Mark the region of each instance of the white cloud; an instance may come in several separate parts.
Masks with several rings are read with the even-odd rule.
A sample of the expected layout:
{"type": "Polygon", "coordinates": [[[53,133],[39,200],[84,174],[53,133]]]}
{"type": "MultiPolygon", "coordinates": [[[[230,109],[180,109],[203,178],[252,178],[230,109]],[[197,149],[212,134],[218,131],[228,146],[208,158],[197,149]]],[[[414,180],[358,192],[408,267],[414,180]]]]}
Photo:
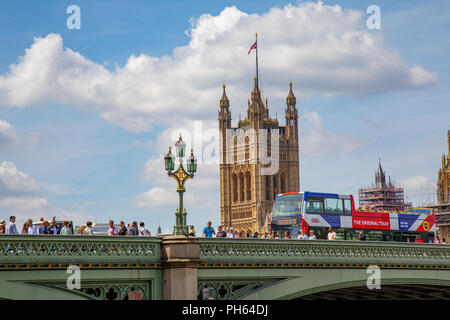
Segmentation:
{"type": "Polygon", "coordinates": [[[155,209],[155,212],[174,212],[178,204],[178,194],[176,191],[177,184],[174,178],[168,177],[167,173],[164,169],[164,154],[168,152],[168,146],[174,146],[181,132],[188,149],[193,146],[195,155],[199,160],[198,168],[194,178],[186,181],[186,191],[184,194],[184,205],[190,213],[191,211],[199,213],[206,219],[210,212],[218,212],[219,208],[218,198],[219,192],[219,186],[218,182],[219,172],[219,167],[214,158],[209,156],[209,150],[216,150],[218,153],[218,141],[216,146],[212,138],[213,125],[216,130],[216,121],[210,123],[202,122],[193,122],[186,121],[163,131],[152,141],[145,143],[145,145],[150,146],[158,155],[148,159],[142,169],[141,178],[142,182],[150,184],[151,188],[147,191],[137,195],[133,202],[137,207],[155,209]],[[199,161],[203,158],[204,162],[199,161]]]}
{"type": "Polygon", "coordinates": [[[27,174],[17,169],[13,162],[5,161],[0,164],[0,195],[19,194],[34,194],[39,192],[40,187],[36,181],[27,174]]]}
{"type": "Polygon", "coordinates": [[[7,122],[2,120],[0,120],[0,147],[7,145],[13,144],[17,139],[17,137],[15,131],[11,125],[7,122]]]}
{"type": "Polygon", "coordinates": [[[38,197],[11,197],[3,198],[4,197],[0,198],[0,206],[8,207],[13,209],[14,210],[27,210],[39,208],[48,205],[48,201],[46,198],[38,197]]]}
{"type": "Polygon", "coordinates": [[[399,184],[404,188],[405,194],[410,202],[411,200],[415,206],[419,206],[423,204],[436,204],[436,180],[423,176],[416,176],[407,179],[403,179],[399,180],[399,184]]]}
{"type": "Polygon", "coordinates": [[[155,123],[168,123],[173,120],[173,115],[193,119],[211,118],[216,115],[220,92],[220,84],[224,81],[229,84],[229,96],[232,103],[245,101],[249,95],[255,58],[247,56],[247,50],[254,40],[254,30],[260,33],[259,43],[260,63],[265,94],[281,103],[287,92],[287,81],[293,79],[298,97],[315,93],[327,95],[371,95],[395,90],[424,88],[437,83],[437,76],[418,66],[407,67],[397,53],[384,48],[381,36],[366,29],[364,12],[309,2],[272,9],[261,15],[244,13],[233,6],[226,8],[217,16],[206,14],[191,21],[192,26],[188,33],[191,39],[188,45],[175,48],[171,56],[152,57],[145,54],[131,55],[126,64],[111,71],[64,46],[60,34],[50,34],[43,38],[37,38],[15,65],[11,65],[9,72],[0,77],[0,100],[6,106],[25,107],[42,103],[72,104],[84,108],[91,108],[109,122],[132,131],[146,130],[155,123]]]}
{"type": "Polygon", "coordinates": [[[40,217],[47,219],[51,219],[54,215],[59,220],[70,220],[77,224],[85,223],[88,220],[95,221],[94,217],[81,210],[68,211],[64,209],[52,206],[44,194],[44,188],[34,179],[27,173],[19,170],[13,162],[3,161],[0,166],[0,206],[8,210],[8,216],[13,214],[17,217],[17,221],[19,225],[30,218],[37,222],[40,217]]]}
{"type": "Polygon", "coordinates": [[[167,191],[163,188],[153,187],[148,191],[140,194],[136,197],[135,202],[136,206],[141,208],[144,207],[148,207],[152,208],[157,207],[166,206],[170,205],[174,203],[173,195],[169,195],[167,191]]]}
{"type": "Polygon", "coordinates": [[[300,132],[301,136],[300,141],[300,149],[301,157],[313,157],[320,156],[324,154],[338,154],[342,152],[348,152],[356,150],[364,146],[365,142],[349,134],[345,133],[336,134],[330,132],[323,127],[321,116],[316,112],[308,112],[306,111],[302,113],[302,123],[300,127],[300,132]]]}

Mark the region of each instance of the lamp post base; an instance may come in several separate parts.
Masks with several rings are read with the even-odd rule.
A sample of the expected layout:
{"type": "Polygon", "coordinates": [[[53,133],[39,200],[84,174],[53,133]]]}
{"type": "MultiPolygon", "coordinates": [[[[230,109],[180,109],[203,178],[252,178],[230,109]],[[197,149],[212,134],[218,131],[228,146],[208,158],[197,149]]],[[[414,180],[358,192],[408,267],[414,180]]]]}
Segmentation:
{"type": "Polygon", "coordinates": [[[178,210],[175,214],[176,218],[176,224],[173,229],[173,234],[176,235],[182,235],[186,236],[188,233],[186,222],[187,211],[183,211],[181,214],[178,210]]]}

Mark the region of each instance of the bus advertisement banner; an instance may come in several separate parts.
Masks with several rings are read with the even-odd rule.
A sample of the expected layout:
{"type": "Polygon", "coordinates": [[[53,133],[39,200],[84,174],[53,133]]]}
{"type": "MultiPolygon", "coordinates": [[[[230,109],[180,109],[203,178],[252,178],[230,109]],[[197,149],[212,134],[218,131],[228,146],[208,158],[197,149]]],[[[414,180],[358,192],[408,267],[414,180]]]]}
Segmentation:
{"type": "Polygon", "coordinates": [[[391,226],[390,225],[390,220],[389,213],[385,212],[354,212],[352,215],[352,227],[356,229],[368,229],[385,230],[389,230],[391,226]]]}

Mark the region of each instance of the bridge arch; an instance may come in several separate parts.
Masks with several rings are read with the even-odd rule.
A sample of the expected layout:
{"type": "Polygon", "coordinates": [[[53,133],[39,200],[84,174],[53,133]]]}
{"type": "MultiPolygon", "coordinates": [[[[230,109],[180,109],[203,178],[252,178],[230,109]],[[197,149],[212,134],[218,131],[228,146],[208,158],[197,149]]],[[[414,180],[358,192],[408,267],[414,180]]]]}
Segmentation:
{"type": "MultiPolygon", "coordinates": [[[[343,289],[356,288],[363,294],[377,291],[377,289],[370,290],[367,287],[367,279],[369,275],[366,273],[366,269],[337,269],[332,272],[328,269],[299,269],[295,277],[293,273],[287,278],[272,282],[268,285],[252,292],[241,298],[247,300],[259,299],[278,300],[305,299],[322,294],[329,293],[343,289]]],[[[447,294],[450,298],[450,275],[448,271],[442,270],[420,270],[388,269],[381,269],[381,290],[386,286],[391,288],[408,286],[415,290],[419,288],[428,286],[441,287],[447,294]]]]}

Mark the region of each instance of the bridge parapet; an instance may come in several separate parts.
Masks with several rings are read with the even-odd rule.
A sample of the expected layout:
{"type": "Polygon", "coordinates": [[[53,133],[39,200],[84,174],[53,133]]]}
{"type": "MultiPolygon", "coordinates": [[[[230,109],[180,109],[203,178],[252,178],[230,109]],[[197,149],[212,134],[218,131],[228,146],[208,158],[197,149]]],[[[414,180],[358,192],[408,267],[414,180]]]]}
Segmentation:
{"type": "Polygon", "coordinates": [[[161,259],[160,256],[161,239],[156,237],[122,237],[100,236],[88,236],[38,235],[2,235],[0,238],[0,265],[14,264],[19,266],[25,264],[29,265],[52,264],[95,264],[122,263],[126,264],[151,263],[159,264],[161,259]]]}
{"type": "Polygon", "coordinates": [[[267,239],[236,239],[200,238],[200,256],[203,266],[217,264],[224,266],[236,264],[245,264],[257,266],[261,264],[302,264],[306,266],[310,264],[349,264],[353,265],[358,264],[408,265],[419,266],[450,266],[450,246],[446,245],[430,244],[402,243],[362,241],[336,241],[314,240],[289,240],[267,239]]]}

